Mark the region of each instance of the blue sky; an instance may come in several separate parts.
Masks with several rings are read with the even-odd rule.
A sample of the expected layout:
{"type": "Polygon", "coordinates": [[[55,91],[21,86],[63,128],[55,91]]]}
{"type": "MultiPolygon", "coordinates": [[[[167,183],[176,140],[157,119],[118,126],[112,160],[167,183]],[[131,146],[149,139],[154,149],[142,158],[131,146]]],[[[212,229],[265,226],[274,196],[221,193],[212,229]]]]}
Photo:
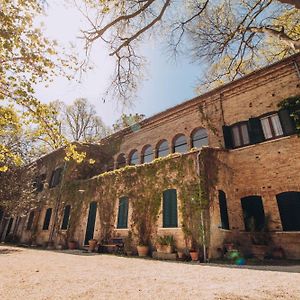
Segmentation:
{"type": "MultiPolygon", "coordinates": [[[[201,73],[201,67],[196,64],[191,64],[188,60],[181,57],[175,61],[169,57],[160,41],[154,41],[152,40],[143,47],[148,59],[147,76],[147,80],[142,82],[142,86],[138,92],[138,98],[130,108],[125,108],[125,112],[142,113],[149,116],[166,109],[191,98],[195,96],[194,88],[201,73]]],[[[47,88],[42,85],[38,86],[36,90],[38,96],[42,101],[47,102],[58,99],[68,103],[79,97],[87,98],[90,102],[94,104],[98,113],[106,124],[111,125],[120,115],[124,109],[117,105],[117,101],[112,101],[103,103],[101,99],[113,70],[113,60],[109,57],[105,47],[98,42],[94,46],[91,55],[91,60],[93,64],[93,69],[84,74],[81,79],[81,83],[73,81],[69,82],[63,78],[58,78],[47,88]]],[[[41,19],[45,24],[45,30],[47,35],[62,44],[67,45],[71,42],[76,46],[76,51],[83,56],[83,41],[77,38],[80,34],[80,29],[86,26],[85,20],[75,8],[63,5],[63,1],[51,0],[47,9],[47,16],[41,19]]]]}

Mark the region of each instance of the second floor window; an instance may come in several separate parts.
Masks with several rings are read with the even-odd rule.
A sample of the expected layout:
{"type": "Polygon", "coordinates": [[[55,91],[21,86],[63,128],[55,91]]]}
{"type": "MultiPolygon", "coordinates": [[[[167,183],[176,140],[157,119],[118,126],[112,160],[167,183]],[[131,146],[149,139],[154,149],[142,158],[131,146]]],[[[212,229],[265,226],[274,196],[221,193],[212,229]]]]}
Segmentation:
{"type": "Polygon", "coordinates": [[[232,131],[233,145],[234,147],[238,147],[251,144],[250,143],[250,141],[249,136],[247,123],[240,123],[232,126],[232,131]]]}
{"type": "Polygon", "coordinates": [[[62,170],[62,168],[58,168],[52,172],[52,174],[51,179],[49,184],[49,188],[52,188],[56,186],[60,183],[62,175],[63,168],[62,170]]]}
{"type": "Polygon", "coordinates": [[[263,131],[265,138],[266,139],[270,139],[284,135],[283,134],[283,132],[280,120],[278,115],[277,113],[275,114],[269,115],[260,119],[261,121],[263,131]]]}

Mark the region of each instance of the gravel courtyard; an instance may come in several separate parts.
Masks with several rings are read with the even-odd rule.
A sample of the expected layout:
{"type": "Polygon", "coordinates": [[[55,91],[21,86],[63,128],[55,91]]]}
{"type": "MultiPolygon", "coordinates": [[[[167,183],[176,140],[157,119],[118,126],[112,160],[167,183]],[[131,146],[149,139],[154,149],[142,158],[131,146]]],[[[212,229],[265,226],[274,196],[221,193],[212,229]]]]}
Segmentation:
{"type": "Polygon", "coordinates": [[[174,263],[106,255],[90,254],[82,254],[77,251],[69,251],[61,252],[19,248],[0,245],[0,299],[125,299],[205,299],[222,299],[227,300],[248,299],[300,299],[300,266],[282,267],[272,267],[278,271],[250,269],[243,267],[234,268],[196,264],[174,263]]]}

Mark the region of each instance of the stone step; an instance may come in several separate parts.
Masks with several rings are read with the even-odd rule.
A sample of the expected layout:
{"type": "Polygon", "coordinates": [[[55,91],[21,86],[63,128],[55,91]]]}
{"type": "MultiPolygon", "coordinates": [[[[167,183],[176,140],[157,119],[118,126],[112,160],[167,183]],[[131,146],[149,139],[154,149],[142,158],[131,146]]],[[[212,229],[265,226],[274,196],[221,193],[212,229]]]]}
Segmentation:
{"type": "Polygon", "coordinates": [[[177,258],[177,254],[175,253],[166,253],[158,252],[154,252],[153,251],[152,256],[154,259],[165,260],[176,260],[177,258]]]}

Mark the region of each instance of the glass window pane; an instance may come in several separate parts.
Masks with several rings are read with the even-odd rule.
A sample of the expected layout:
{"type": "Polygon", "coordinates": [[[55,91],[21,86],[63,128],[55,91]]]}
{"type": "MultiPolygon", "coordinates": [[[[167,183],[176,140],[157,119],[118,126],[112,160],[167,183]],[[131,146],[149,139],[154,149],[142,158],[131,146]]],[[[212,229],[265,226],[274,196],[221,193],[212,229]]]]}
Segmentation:
{"type": "Polygon", "coordinates": [[[234,146],[237,147],[241,146],[241,141],[239,133],[239,129],[238,126],[233,126],[232,128],[233,138],[234,146]]]}
{"type": "Polygon", "coordinates": [[[248,128],[246,124],[241,124],[241,130],[243,142],[243,145],[246,145],[250,143],[248,131],[248,128]]]}
{"type": "Polygon", "coordinates": [[[153,159],[153,153],[152,148],[153,147],[149,146],[144,150],[143,159],[143,163],[148,163],[152,161],[153,159]]]}
{"type": "Polygon", "coordinates": [[[118,168],[122,168],[122,167],[126,166],[126,159],[124,154],[123,153],[119,155],[117,161],[117,166],[118,168]]]}
{"type": "Polygon", "coordinates": [[[180,153],[184,153],[188,151],[186,137],[183,135],[180,136],[175,140],[174,145],[174,152],[180,153]]]}
{"type": "Polygon", "coordinates": [[[139,162],[138,151],[134,151],[131,156],[130,160],[130,164],[133,165],[137,165],[139,162]]]}
{"type": "Polygon", "coordinates": [[[283,132],[279,117],[277,114],[270,116],[273,127],[275,135],[275,136],[279,136],[283,135],[283,132]]]}
{"type": "Polygon", "coordinates": [[[194,133],[192,137],[192,147],[202,148],[200,147],[207,145],[208,145],[208,137],[206,129],[201,128],[194,133]]]}
{"type": "Polygon", "coordinates": [[[261,121],[263,132],[266,139],[268,139],[272,138],[272,133],[269,122],[268,118],[262,118],[261,121]]]}
{"type": "Polygon", "coordinates": [[[168,143],[167,141],[163,141],[160,145],[158,149],[157,155],[159,156],[157,157],[164,157],[168,155],[169,154],[169,150],[168,143]]]}

